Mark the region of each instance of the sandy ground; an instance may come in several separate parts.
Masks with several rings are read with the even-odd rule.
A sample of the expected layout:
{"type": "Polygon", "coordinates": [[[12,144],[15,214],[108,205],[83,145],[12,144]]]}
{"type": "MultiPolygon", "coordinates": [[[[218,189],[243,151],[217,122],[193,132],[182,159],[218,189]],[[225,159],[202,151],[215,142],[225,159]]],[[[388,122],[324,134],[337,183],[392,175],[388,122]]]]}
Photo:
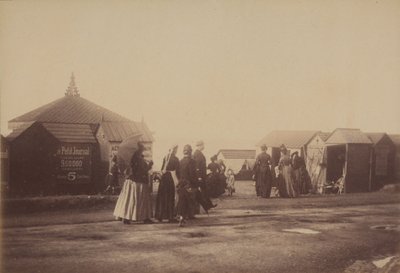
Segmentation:
{"type": "Polygon", "coordinates": [[[306,196],[295,199],[258,199],[254,197],[252,182],[238,182],[237,187],[237,194],[233,197],[224,196],[216,200],[220,205],[208,215],[203,214],[180,229],[176,224],[160,223],[149,225],[138,224],[124,225],[112,218],[112,208],[80,210],[66,210],[57,212],[6,216],[3,220],[3,272],[197,272],[345,272],[363,271],[358,266],[361,260],[369,262],[391,256],[400,257],[400,229],[399,212],[400,194],[391,193],[347,194],[349,195],[320,197],[306,196]],[[306,233],[292,232],[294,228],[306,233]],[[351,266],[357,269],[351,271],[351,266]]]}

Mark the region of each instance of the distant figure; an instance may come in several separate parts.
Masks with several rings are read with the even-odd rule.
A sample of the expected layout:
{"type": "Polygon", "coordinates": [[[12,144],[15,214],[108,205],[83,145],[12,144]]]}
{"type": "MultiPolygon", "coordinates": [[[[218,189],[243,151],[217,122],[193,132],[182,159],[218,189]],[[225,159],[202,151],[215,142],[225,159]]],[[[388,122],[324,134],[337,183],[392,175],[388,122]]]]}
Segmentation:
{"type": "Polygon", "coordinates": [[[179,222],[179,226],[183,226],[186,220],[194,218],[194,211],[193,206],[197,204],[195,204],[195,195],[192,193],[197,190],[198,185],[196,173],[196,164],[192,156],[192,149],[190,145],[185,145],[183,149],[183,153],[184,157],[180,160],[179,165],[179,175],[180,173],[179,181],[177,187],[178,200],[177,205],[177,214],[179,222]]]}
{"type": "Polygon", "coordinates": [[[269,198],[271,193],[272,183],[272,178],[270,166],[271,156],[265,152],[267,151],[267,145],[261,145],[261,153],[257,156],[253,170],[254,174],[253,176],[255,181],[256,181],[255,185],[257,197],[258,196],[265,198],[269,198]]]}
{"type": "Polygon", "coordinates": [[[291,159],[289,155],[288,156],[288,151],[284,145],[281,145],[281,156],[279,162],[279,169],[282,180],[284,184],[284,191],[286,192],[280,192],[281,197],[296,197],[296,193],[294,189],[293,180],[293,172],[291,164],[291,159]]]}
{"type": "Polygon", "coordinates": [[[220,172],[220,188],[219,193],[220,191],[222,195],[224,193],[227,186],[226,181],[226,174],[225,176],[226,171],[226,167],[223,160],[221,159],[220,158],[217,162],[219,166],[220,172]]]}
{"type": "Polygon", "coordinates": [[[109,175],[109,180],[108,178],[109,184],[106,189],[105,192],[106,194],[111,189],[112,194],[115,194],[115,188],[119,186],[119,182],[120,170],[118,164],[118,160],[116,155],[114,155],[111,161],[111,163],[109,175]]]}
{"type": "MultiPolygon", "coordinates": [[[[196,144],[197,149],[196,150],[193,155],[193,158],[196,164],[196,175],[198,184],[200,188],[200,193],[198,198],[198,202],[202,202],[203,204],[203,208],[207,211],[212,208],[216,206],[211,201],[207,192],[206,177],[207,179],[207,170],[206,159],[203,153],[202,152],[204,149],[204,142],[199,140],[196,144]]],[[[198,205],[196,208],[196,213],[200,213],[198,205]]]]}
{"type": "Polygon", "coordinates": [[[154,223],[150,219],[152,216],[152,208],[149,175],[153,162],[146,162],[143,155],[144,147],[142,143],[138,143],[139,148],[133,155],[127,171],[128,176],[125,182],[122,190],[119,196],[114,212],[115,217],[123,219],[123,224],[130,224],[131,221],[142,221],[146,224],[154,223]]]}
{"type": "Polygon", "coordinates": [[[305,162],[303,158],[299,156],[298,152],[296,150],[291,156],[292,160],[292,164],[294,179],[294,187],[297,194],[308,194],[311,188],[311,179],[306,168],[306,166],[305,162]]]}
{"type": "Polygon", "coordinates": [[[235,179],[234,174],[232,170],[233,169],[228,169],[227,173],[227,177],[226,181],[227,185],[228,193],[229,196],[232,196],[235,191],[235,179]]]}
{"type": "Polygon", "coordinates": [[[155,217],[160,223],[164,218],[170,222],[177,222],[175,218],[175,188],[178,184],[179,174],[179,160],[176,156],[178,146],[175,145],[170,148],[168,155],[163,159],[163,163],[161,171],[162,173],[161,179],[159,185],[158,192],[156,200],[155,217]]]}
{"type": "MultiPolygon", "coordinates": [[[[226,169],[226,167],[223,160],[221,159],[220,158],[217,162],[219,166],[220,172],[220,174],[225,175],[226,169]]],[[[215,156],[217,156],[216,154],[215,156]]]]}
{"type": "Polygon", "coordinates": [[[207,178],[206,185],[207,192],[209,196],[215,198],[219,196],[225,192],[225,177],[223,173],[222,175],[221,165],[217,163],[217,155],[215,155],[210,158],[211,162],[207,167],[210,171],[210,173],[207,178]]]}

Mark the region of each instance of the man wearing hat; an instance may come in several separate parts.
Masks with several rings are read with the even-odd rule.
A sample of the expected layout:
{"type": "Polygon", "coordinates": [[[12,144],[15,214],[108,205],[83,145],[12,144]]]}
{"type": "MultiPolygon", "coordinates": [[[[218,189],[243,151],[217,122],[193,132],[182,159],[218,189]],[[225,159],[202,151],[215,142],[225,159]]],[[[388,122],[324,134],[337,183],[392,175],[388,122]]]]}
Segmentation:
{"type": "Polygon", "coordinates": [[[207,167],[206,163],[206,159],[203,153],[202,152],[204,149],[204,142],[200,140],[196,144],[196,150],[193,155],[193,159],[195,160],[196,164],[196,175],[200,188],[201,191],[200,198],[203,198],[202,203],[206,204],[207,209],[206,210],[206,211],[211,208],[216,207],[216,205],[213,205],[208,195],[207,196],[206,185],[207,167]]]}

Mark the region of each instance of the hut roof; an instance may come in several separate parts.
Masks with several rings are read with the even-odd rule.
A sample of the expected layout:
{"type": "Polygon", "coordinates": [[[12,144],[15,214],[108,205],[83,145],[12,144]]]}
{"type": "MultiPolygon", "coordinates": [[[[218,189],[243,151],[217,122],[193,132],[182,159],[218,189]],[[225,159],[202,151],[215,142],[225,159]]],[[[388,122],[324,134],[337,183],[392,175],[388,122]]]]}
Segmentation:
{"type": "Polygon", "coordinates": [[[365,133],[374,145],[380,142],[386,135],[386,133],[379,132],[375,132],[373,133],[365,133]]]}
{"type": "Polygon", "coordinates": [[[7,148],[7,144],[8,142],[6,138],[1,134],[0,135],[1,148],[0,151],[3,152],[1,153],[6,152],[7,148]]]}
{"type": "Polygon", "coordinates": [[[231,149],[222,149],[218,151],[217,155],[221,154],[223,155],[225,159],[255,159],[256,154],[256,150],[249,150],[231,149]]]}
{"type": "Polygon", "coordinates": [[[56,138],[61,142],[78,143],[95,143],[97,142],[94,136],[93,132],[91,128],[88,124],[71,124],[49,123],[43,123],[43,125],[47,131],[48,131],[56,138]]]}
{"type": "Polygon", "coordinates": [[[130,121],[130,120],[122,116],[96,104],[79,96],[66,96],[33,110],[9,121],[9,123],[31,122],[36,121],[50,123],[67,123],[90,124],[97,124],[103,121],[130,121]]]}
{"type": "Polygon", "coordinates": [[[373,143],[371,141],[366,134],[365,134],[359,129],[341,128],[337,128],[331,133],[326,142],[326,144],[369,144],[373,143]]]}
{"type": "Polygon", "coordinates": [[[141,141],[150,142],[154,141],[152,133],[144,122],[135,122],[118,114],[81,97],[77,88],[74,75],[72,75],[70,84],[63,97],[20,116],[9,121],[9,127],[15,130],[7,137],[15,138],[35,122],[39,122],[45,126],[47,130],[60,139],[71,141],[75,138],[81,137],[82,140],[93,141],[95,132],[100,124],[103,128],[105,133],[109,141],[114,141],[119,142],[131,135],[139,132],[142,134],[141,141]],[[88,136],[90,127],[92,136],[88,136]],[[76,132],[82,130],[79,134],[76,132]]]}
{"type": "Polygon", "coordinates": [[[318,135],[325,143],[328,138],[330,134],[329,132],[319,132],[318,135]]]}
{"type": "Polygon", "coordinates": [[[130,136],[139,133],[143,134],[139,140],[146,142],[151,142],[154,140],[152,135],[150,131],[144,123],[140,122],[129,121],[127,122],[104,122],[100,124],[103,129],[106,137],[109,141],[119,142],[130,136]]]}
{"type": "Polygon", "coordinates": [[[6,136],[6,138],[8,141],[12,141],[13,140],[19,136],[27,129],[31,127],[35,122],[33,121],[31,122],[27,122],[22,124],[17,128],[13,130],[10,134],[6,136]]]}
{"type": "Polygon", "coordinates": [[[260,146],[264,144],[271,147],[279,147],[283,144],[289,148],[300,148],[307,144],[319,131],[272,131],[262,139],[256,146],[260,146]]]}
{"type": "Polygon", "coordinates": [[[396,146],[400,146],[400,134],[390,134],[389,137],[396,146]]]}

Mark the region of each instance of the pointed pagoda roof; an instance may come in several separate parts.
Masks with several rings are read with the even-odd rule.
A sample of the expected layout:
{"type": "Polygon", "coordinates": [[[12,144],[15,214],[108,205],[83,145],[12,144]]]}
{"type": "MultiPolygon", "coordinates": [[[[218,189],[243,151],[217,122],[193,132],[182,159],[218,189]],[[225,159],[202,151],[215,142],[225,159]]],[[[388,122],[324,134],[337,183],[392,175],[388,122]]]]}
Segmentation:
{"type": "MultiPolygon", "coordinates": [[[[37,122],[44,124],[83,124],[90,125],[94,133],[100,125],[103,128],[109,141],[121,141],[126,137],[132,134],[140,132],[143,134],[141,141],[153,142],[154,140],[151,132],[144,122],[135,122],[118,114],[81,97],[77,88],[74,75],[72,74],[68,88],[66,89],[65,96],[13,119],[9,121],[9,128],[15,131],[11,135],[17,135],[29,127],[32,123],[37,122]]],[[[61,127],[54,125],[48,125],[52,128],[60,129],[61,127]]],[[[62,129],[72,129],[64,126],[62,129]]]]}
{"type": "Polygon", "coordinates": [[[55,123],[68,123],[91,124],[98,124],[105,121],[115,122],[118,121],[131,121],[131,120],[81,97],[80,97],[78,89],[75,83],[74,75],[72,74],[70,83],[65,93],[65,96],[13,119],[9,121],[9,127],[13,127],[12,123],[22,123],[38,121],[38,122],[55,123]]]}
{"type": "Polygon", "coordinates": [[[77,87],[75,81],[75,77],[73,72],[71,75],[70,83],[67,89],[66,88],[65,96],[80,96],[79,91],[77,87]]]}

